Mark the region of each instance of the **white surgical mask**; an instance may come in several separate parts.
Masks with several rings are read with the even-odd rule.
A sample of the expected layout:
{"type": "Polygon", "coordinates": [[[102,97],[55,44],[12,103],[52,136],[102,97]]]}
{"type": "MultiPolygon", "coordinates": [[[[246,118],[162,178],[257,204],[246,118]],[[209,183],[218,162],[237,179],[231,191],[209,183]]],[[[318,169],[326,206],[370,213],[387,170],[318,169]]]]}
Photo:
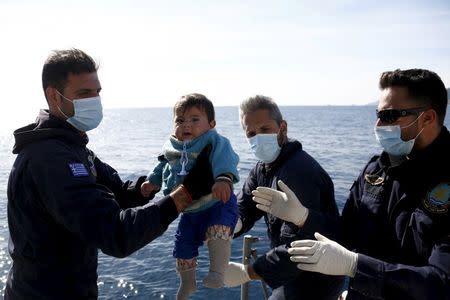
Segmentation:
{"type": "Polygon", "coordinates": [[[99,125],[102,119],[103,115],[102,110],[101,97],[99,96],[87,98],[83,98],[71,100],[62,95],[59,91],[57,91],[60,96],[69,101],[73,104],[74,108],[74,115],[71,117],[67,117],[62,111],[58,106],[58,108],[63,115],[67,118],[67,122],[80,131],[86,132],[95,128],[99,125]]]}
{"type": "Polygon", "coordinates": [[[412,123],[404,127],[400,127],[399,125],[385,126],[375,126],[374,130],[375,132],[376,139],[387,153],[394,156],[404,156],[408,155],[411,151],[417,138],[421,133],[423,129],[417,134],[415,138],[407,141],[403,141],[401,137],[401,130],[410,126],[416,122],[423,113],[421,113],[412,123]]]}
{"type": "Polygon", "coordinates": [[[278,156],[282,148],[278,145],[277,134],[258,134],[247,139],[250,145],[251,150],[258,159],[266,163],[270,163],[274,161],[278,156]]]}

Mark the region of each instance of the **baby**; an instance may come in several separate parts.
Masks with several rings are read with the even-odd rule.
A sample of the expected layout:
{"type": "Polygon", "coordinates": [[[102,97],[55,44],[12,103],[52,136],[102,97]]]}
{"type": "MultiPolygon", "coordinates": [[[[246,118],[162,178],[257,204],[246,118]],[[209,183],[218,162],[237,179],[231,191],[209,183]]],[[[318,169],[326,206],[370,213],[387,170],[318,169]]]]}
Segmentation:
{"type": "Polygon", "coordinates": [[[206,147],[210,148],[210,160],[215,181],[210,195],[198,199],[181,215],[176,234],[173,254],[176,259],[176,268],[180,277],[180,284],[176,299],[188,299],[189,295],[196,290],[196,271],[198,248],[204,241],[208,247],[210,261],[209,272],[203,281],[204,285],[210,288],[218,288],[223,287],[223,274],[230,258],[232,234],[238,218],[237,201],[233,191],[233,184],[239,181],[237,166],[239,159],[238,155],[234,152],[228,139],[218,134],[214,128],[216,124],[213,103],[203,95],[194,93],[182,97],[174,106],[174,133],[163,146],[162,154],[158,158],[159,162],[141,186],[141,193],[146,197],[162,188],[164,195],[169,194],[174,188],[182,182],[184,175],[188,174],[198,154],[206,147]]]}

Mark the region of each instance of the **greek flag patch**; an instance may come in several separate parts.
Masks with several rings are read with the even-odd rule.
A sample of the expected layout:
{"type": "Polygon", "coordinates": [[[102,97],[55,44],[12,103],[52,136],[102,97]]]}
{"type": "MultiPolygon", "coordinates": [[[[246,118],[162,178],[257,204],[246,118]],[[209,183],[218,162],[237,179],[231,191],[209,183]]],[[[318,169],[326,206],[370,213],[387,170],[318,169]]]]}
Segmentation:
{"type": "Polygon", "coordinates": [[[84,164],[80,163],[69,163],[69,167],[74,177],[82,177],[89,176],[89,174],[84,164]]]}

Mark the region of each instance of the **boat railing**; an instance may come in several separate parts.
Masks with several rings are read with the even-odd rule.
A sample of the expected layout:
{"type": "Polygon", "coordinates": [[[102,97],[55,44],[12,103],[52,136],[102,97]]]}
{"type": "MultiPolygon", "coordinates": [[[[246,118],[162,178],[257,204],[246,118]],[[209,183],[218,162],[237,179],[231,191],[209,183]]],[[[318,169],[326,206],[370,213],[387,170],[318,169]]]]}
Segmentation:
{"type": "MultiPolygon", "coordinates": [[[[243,251],[242,262],[245,266],[256,260],[257,256],[257,252],[256,249],[252,248],[252,244],[259,241],[259,238],[251,235],[245,235],[243,239],[243,251]]],[[[241,300],[248,300],[249,292],[249,282],[248,282],[241,285],[241,300]]],[[[263,295],[266,300],[268,299],[269,295],[268,288],[265,282],[262,279],[260,282],[263,295]]]]}

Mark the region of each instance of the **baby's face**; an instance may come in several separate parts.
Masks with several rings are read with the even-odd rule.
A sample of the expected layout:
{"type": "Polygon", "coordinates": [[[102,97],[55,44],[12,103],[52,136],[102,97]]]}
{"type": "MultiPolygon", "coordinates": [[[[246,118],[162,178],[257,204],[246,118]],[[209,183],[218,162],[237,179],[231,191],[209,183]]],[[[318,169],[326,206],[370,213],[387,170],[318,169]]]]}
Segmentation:
{"type": "Polygon", "coordinates": [[[201,135],[210,129],[214,127],[215,121],[208,122],[207,113],[195,107],[192,107],[185,110],[184,114],[178,113],[174,118],[175,135],[177,139],[182,141],[195,139],[197,137],[201,135]]]}

